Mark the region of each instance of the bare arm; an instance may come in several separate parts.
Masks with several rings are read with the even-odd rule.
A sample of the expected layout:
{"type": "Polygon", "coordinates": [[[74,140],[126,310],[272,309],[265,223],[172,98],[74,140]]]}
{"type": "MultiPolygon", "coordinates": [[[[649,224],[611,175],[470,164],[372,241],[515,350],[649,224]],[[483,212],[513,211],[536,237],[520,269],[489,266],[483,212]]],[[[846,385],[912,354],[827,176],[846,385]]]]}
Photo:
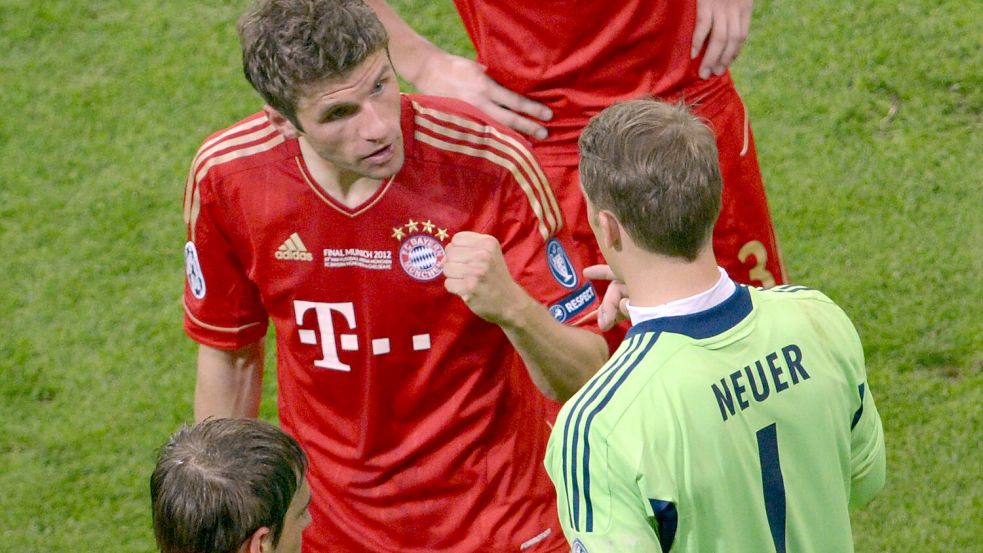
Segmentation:
{"type": "Polygon", "coordinates": [[[498,242],[493,236],[461,231],[454,236],[447,249],[444,269],[446,289],[461,298],[476,315],[501,327],[525,363],[534,382],[547,397],[565,401],[586,382],[608,358],[607,345],[602,337],[586,330],[561,324],[554,319],[547,309],[528,295],[509,273],[498,242]]]}
{"type": "Polygon", "coordinates": [[[367,4],[374,10],[390,35],[390,55],[397,73],[424,94],[452,97],[472,104],[500,123],[525,134],[541,139],[546,137],[547,130],[532,118],[547,121],[552,118],[552,112],[544,105],[533,101],[503,87],[485,74],[485,68],[472,60],[451,54],[437,47],[410,28],[385,0],[366,0],[367,4]]]}
{"type": "Polygon", "coordinates": [[[510,318],[499,324],[523,360],[533,381],[546,397],[560,401],[567,400],[592,377],[608,358],[608,348],[602,336],[589,331],[557,322],[545,307],[535,301],[517,284],[517,291],[509,301],[513,306],[510,318]]]}
{"type": "Polygon", "coordinates": [[[223,417],[254,418],[258,415],[262,389],[262,380],[264,360],[264,344],[261,340],[237,350],[226,351],[203,345],[199,346],[194,407],[195,420],[200,421],[210,416],[223,417]]]}
{"type": "Polygon", "coordinates": [[[385,0],[366,0],[366,4],[373,9],[390,36],[390,56],[394,66],[399,75],[416,86],[417,81],[421,80],[422,74],[426,72],[425,67],[430,64],[432,60],[448,54],[414,31],[388,4],[385,0]]]}

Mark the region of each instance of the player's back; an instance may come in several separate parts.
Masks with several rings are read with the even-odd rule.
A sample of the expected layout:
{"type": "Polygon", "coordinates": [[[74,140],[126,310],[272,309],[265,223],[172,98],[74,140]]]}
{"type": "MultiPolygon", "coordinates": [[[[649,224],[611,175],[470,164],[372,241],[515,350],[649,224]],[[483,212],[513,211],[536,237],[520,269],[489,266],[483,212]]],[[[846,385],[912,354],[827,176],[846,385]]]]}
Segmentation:
{"type": "MultiPolygon", "coordinates": [[[[610,363],[564,408],[557,426],[565,431],[551,438],[549,465],[557,462],[554,449],[562,444],[560,481],[567,483],[561,495],[561,519],[591,552],[617,547],[647,550],[639,535],[650,534],[648,550],[664,550],[750,552],[771,551],[853,551],[849,514],[851,478],[863,458],[883,450],[859,451],[851,431],[860,417],[865,376],[862,349],[854,328],[840,309],[822,294],[799,287],[763,291],[740,287],[730,299],[709,311],[687,316],[656,319],[635,325],[610,363]]],[[[867,416],[877,417],[872,402],[867,416]]]]}

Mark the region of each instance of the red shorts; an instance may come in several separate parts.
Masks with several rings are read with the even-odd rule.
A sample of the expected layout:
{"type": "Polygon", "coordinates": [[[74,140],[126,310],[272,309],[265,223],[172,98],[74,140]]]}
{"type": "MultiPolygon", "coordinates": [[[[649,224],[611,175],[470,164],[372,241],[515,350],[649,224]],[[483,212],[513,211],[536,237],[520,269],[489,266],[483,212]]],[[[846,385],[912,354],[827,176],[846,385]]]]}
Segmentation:
{"type": "MultiPolygon", "coordinates": [[[[722,209],[713,232],[713,246],[718,264],[737,282],[768,287],[787,282],[769,211],[745,106],[735,88],[731,85],[721,87],[698,98],[685,98],[696,114],[705,119],[716,133],[723,184],[722,209]]],[[[576,165],[541,159],[543,169],[553,188],[581,258],[586,266],[604,262],[588,223],[586,209],[579,183],[579,171],[576,165]]]]}

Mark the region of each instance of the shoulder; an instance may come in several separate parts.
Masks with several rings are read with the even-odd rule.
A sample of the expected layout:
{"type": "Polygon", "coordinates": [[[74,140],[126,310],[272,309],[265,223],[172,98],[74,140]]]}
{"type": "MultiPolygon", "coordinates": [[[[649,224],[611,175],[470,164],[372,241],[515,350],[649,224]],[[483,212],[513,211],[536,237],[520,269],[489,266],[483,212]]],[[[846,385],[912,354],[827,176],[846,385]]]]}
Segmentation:
{"type": "Polygon", "coordinates": [[[491,128],[513,137],[528,146],[528,142],[520,134],[496,122],[483,112],[469,103],[453,98],[413,94],[403,94],[404,107],[409,106],[414,114],[439,119],[457,119],[465,125],[491,128]]]}
{"type": "Polygon", "coordinates": [[[827,306],[831,309],[839,309],[836,303],[822,291],[803,285],[781,285],[769,288],[758,288],[746,286],[755,301],[783,304],[810,303],[827,306]]]}
{"type": "Polygon", "coordinates": [[[538,219],[544,239],[554,234],[563,225],[558,203],[542,169],[531,152],[529,143],[517,133],[496,123],[471,105],[454,99],[415,95],[404,95],[402,121],[404,140],[407,145],[407,159],[411,159],[430,175],[435,174],[455,178],[463,175],[473,181],[475,175],[484,175],[483,183],[493,187],[505,202],[516,208],[515,217],[526,218],[530,212],[538,219]]]}
{"type": "Polygon", "coordinates": [[[264,113],[259,112],[211,135],[200,146],[192,163],[188,178],[189,184],[199,184],[208,178],[213,180],[218,176],[226,176],[281,160],[289,153],[285,145],[288,141],[270,124],[264,113]]]}
{"type": "Polygon", "coordinates": [[[409,131],[413,140],[414,152],[427,159],[439,159],[486,167],[491,170],[500,171],[518,167],[527,172],[533,173],[535,164],[528,142],[519,134],[494,122],[475,107],[455,99],[415,95],[404,95],[404,132],[409,131]]]}
{"type": "Polygon", "coordinates": [[[264,113],[259,112],[211,135],[200,146],[192,162],[186,179],[183,197],[183,211],[185,223],[193,226],[197,220],[203,206],[217,200],[215,196],[235,187],[234,183],[247,183],[252,180],[243,177],[255,169],[273,164],[293,155],[292,150],[297,148],[295,141],[286,141],[282,134],[272,127],[264,113]]]}
{"type": "Polygon", "coordinates": [[[791,329],[796,323],[806,325],[813,330],[822,329],[822,334],[838,334],[843,338],[859,341],[856,329],[851,319],[839,305],[821,291],[800,285],[784,285],[767,289],[749,288],[756,310],[761,310],[781,321],[781,325],[791,329]]]}
{"type": "Polygon", "coordinates": [[[832,312],[843,312],[834,301],[821,291],[802,285],[782,285],[769,288],[756,288],[748,286],[753,301],[758,305],[766,306],[770,309],[787,309],[793,311],[801,310],[806,306],[832,312]]]}

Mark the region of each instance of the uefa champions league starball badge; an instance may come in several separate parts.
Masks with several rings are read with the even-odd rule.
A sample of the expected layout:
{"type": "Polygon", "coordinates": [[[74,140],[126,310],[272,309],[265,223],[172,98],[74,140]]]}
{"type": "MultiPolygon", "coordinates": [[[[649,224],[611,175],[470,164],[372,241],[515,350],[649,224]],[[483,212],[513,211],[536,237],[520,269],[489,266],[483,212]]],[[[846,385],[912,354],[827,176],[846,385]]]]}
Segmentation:
{"type": "Polygon", "coordinates": [[[448,229],[440,228],[429,220],[420,222],[410,219],[408,223],[394,228],[392,236],[398,240],[402,240],[398,255],[401,267],[412,278],[422,281],[430,281],[441,275],[446,254],[442,241],[449,237],[448,229]]]}

